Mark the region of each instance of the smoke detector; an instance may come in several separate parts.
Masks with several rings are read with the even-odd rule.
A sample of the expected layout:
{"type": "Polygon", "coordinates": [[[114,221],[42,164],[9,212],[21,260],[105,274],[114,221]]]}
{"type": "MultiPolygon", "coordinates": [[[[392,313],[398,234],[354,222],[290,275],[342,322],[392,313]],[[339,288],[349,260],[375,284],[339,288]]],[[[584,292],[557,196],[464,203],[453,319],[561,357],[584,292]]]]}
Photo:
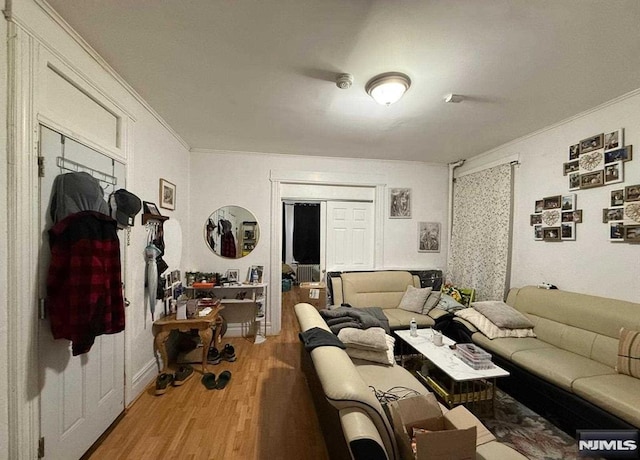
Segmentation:
{"type": "Polygon", "coordinates": [[[457,103],[461,102],[464,98],[462,95],[452,94],[453,93],[445,95],[444,100],[447,103],[457,103]]]}
{"type": "Polygon", "coordinates": [[[338,74],[336,77],[336,84],[338,88],[343,89],[348,89],[352,86],[353,82],[353,77],[351,74],[345,73],[341,73],[343,74],[338,74]]]}

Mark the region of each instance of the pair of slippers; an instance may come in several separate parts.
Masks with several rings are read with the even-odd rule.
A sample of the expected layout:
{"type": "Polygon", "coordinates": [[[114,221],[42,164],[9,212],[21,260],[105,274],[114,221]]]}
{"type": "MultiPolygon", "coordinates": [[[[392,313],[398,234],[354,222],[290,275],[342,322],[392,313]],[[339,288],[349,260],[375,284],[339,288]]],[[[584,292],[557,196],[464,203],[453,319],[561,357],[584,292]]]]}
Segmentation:
{"type": "Polygon", "coordinates": [[[215,374],[211,373],[205,373],[201,380],[203,384],[207,389],[211,390],[216,389],[221,390],[225,388],[231,378],[231,371],[223,371],[220,375],[217,380],[215,374]]]}
{"type": "Polygon", "coordinates": [[[155,395],[161,395],[165,393],[171,385],[176,386],[180,386],[190,379],[193,375],[193,367],[187,364],[179,367],[175,374],[163,373],[156,378],[155,391],[155,395]]]}

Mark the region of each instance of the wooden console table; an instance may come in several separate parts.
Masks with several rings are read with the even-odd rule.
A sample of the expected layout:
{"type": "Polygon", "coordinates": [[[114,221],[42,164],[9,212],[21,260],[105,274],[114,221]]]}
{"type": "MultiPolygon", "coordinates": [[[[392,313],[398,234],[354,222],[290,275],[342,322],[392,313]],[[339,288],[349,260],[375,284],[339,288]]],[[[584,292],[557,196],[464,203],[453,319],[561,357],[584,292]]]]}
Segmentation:
{"type": "Polygon", "coordinates": [[[172,330],[177,330],[183,332],[187,332],[193,329],[197,329],[203,345],[203,352],[202,371],[204,374],[207,370],[207,359],[208,351],[213,339],[217,342],[220,332],[220,327],[222,323],[222,319],[218,313],[225,307],[219,304],[212,308],[214,309],[206,316],[201,317],[197,316],[189,319],[176,319],[176,314],[172,314],[159,319],[153,323],[154,345],[154,350],[160,353],[163,363],[163,367],[161,372],[165,372],[167,368],[167,357],[166,342],[172,330]],[[212,326],[215,326],[215,335],[212,331],[212,326]]]}

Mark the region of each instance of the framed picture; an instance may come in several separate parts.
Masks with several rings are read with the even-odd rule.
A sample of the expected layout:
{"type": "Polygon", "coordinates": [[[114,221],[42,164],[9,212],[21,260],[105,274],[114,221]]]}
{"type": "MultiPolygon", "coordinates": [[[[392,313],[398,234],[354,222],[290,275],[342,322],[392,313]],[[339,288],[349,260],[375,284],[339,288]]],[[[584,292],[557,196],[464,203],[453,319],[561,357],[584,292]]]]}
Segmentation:
{"type": "Polygon", "coordinates": [[[568,188],[570,191],[574,190],[578,190],[580,187],[580,173],[578,172],[571,172],[573,173],[569,173],[569,184],[568,188]]]}
{"type": "Polygon", "coordinates": [[[226,273],[228,283],[229,282],[238,282],[239,280],[239,270],[237,269],[228,269],[226,273]]]}
{"type": "Polygon", "coordinates": [[[640,202],[629,202],[624,207],[624,213],[625,219],[629,219],[637,223],[640,223],[640,202]]]}
{"type": "Polygon", "coordinates": [[[164,179],[160,179],[160,189],[159,193],[160,197],[160,207],[166,209],[175,210],[176,198],[176,186],[172,183],[164,179]]]}
{"type": "Polygon", "coordinates": [[[563,175],[567,176],[566,175],[572,172],[575,172],[579,170],[579,162],[580,161],[577,160],[573,161],[567,162],[563,164],[563,175]]]}
{"type": "Polygon", "coordinates": [[[570,146],[569,147],[569,161],[578,159],[580,152],[580,144],[575,144],[570,146]]]}
{"type": "Polygon", "coordinates": [[[618,207],[614,208],[610,208],[606,209],[606,221],[605,219],[604,221],[605,217],[603,214],[603,218],[604,222],[621,221],[624,219],[624,207],[618,207]]]}
{"type": "Polygon", "coordinates": [[[621,190],[617,190],[611,191],[611,197],[610,206],[613,207],[618,206],[622,206],[624,203],[624,189],[619,189],[621,190]]]}
{"type": "Polygon", "coordinates": [[[580,153],[581,157],[584,153],[590,152],[594,150],[601,149],[603,146],[603,133],[587,138],[579,142],[580,149],[580,153]]]}
{"type": "Polygon", "coordinates": [[[143,213],[159,216],[161,215],[155,203],[143,201],[143,213]]]}
{"type": "Polygon", "coordinates": [[[530,217],[530,226],[542,224],[542,215],[540,214],[531,214],[530,217]]]}
{"type": "Polygon", "coordinates": [[[622,161],[617,161],[619,162],[612,163],[605,165],[604,172],[604,180],[605,184],[609,184],[618,183],[623,181],[623,170],[622,161]]]}
{"type": "Polygon", "coordinates": [[[535,208],[534,212],[536,213],[540,213],[543,211],[544,207],[544,201],[542,200],[536,200],[535,203],[535,208]]]}
{"type": "Polygon", "coordinates": [[[568,222],[581,223],[582,221],[582,210],[573,210],[575,211],[562,212],[562,217],[561,221],[564,222],[568,222]]]}
{"type": "Polygon", "coordinates": [[[543,227],[542,230],[543,235],[543,240],[546,241],[560,241],[561,239],[561,228],[559,227],[543,227]]]}
{"type": "Polygon", "coordinates": [[[175,270],[171,272],[171,277],[172,283],[179,282],[181,279],[180,270],[175,270]]]}
{"type": "Polygon", "coordinates": [[[556,195],[558,196],[547,197],[543,198],[543,208],[544,210],[555,209],[559,209],[561,206],[561,202],[562,196],[560,195],[556,195]]]}
{"type": "Polygon", "coordinates": [[[411,188],[391,188],[389,192],[389,218],[411,218],[411,188]]]}
{"type": "Polygon", "coordinates": [[[572,222],[561,223],[561,240],[574,240],[576,239],[575,234],[575,224],[576,223],[572,222]]]}
{"type": "Polygon", "coordinates": [[[534,240],[538,240],[539,241],[543,240],[543,226],[541,225],[535,225],[534,228],[534,240]]]}
{"type": "Polygon", "coordinates": [[[259,284],[263,282],[263,278],[264,266],[258,265],[254,265],[250,267],[248,275],[248,281],[252,283],[257,283],[259,284]]]}
{"type": "Polygon", "coordinates": [[[580,175],[580,188],[583,189],[598,187],[604,185],[604,177],[603,170],[596,171],[580,175]]]}
{"type": "Polygon", "coordinates": [[[616,242],[624,241],[624,226],[621,222],[609,223],[610,232],[609,230],[609,240],[616,242]]]}
{"type": "Polygon", "coordinates": [[[615,150],[610,151],[604,153],[604,163],[606,164],[615,162],[620,161],[628,161],[632,159],[632,147],[630,144],[629,146],[615,150]]]}
{"type": "Polygon", "coordinates": [[[441,224],[434,222],[418,222],[418,252],[425,253],[435,253],[440,252],[441,232],[441,224]]]}
{"type": "Polygon", "coordinates": [[[624,241],[634,243],[640,243],[640,225],[624,225],[623,228],[624,241]]]}
{"type": "Polygon", "coordinates": [[[633,201],[640,201],[640,184],[638,185],[633,185],[625,187],[625,200],[626,202],[633,201]]]}
{"type": "Polygon", "coordinates": [[[604,161],[604,153],[603,148],[586,154],[581,154],[581,155],[578,161],[579,165],[579,172],[583,174],[591,172],[602,169],[604,161]]]}
{"type": "Polygon", "coordinates": [[[624,146],[623,135],[623,130],[621,127],[620,129],[604,134],[604,147],[605,151],[615,150],[620,148],[624,146]]]}
{"type": "Polygon", "coordinates": [[[561,210],[564,211],[572,211],[575,209],[576,195],[574,194],[569,194],[567,195],[563,195],[561,200],[561,210]]]}

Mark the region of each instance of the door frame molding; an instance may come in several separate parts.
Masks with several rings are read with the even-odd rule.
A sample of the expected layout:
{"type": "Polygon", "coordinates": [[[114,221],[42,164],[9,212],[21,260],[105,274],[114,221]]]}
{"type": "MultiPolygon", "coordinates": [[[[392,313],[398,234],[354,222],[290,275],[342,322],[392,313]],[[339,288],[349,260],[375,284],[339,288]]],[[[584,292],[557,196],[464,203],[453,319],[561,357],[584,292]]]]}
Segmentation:
{"type": "Polygon", "coordinates": [[[271,235],[270,278],[271,287],[269,304],[271,323],[271,334],[279,334],[281,329],[281,291],[280,286],[282,277],[281,273],[282,237],[282,184],[329,185],[363,187],[375,189],[374,212],[374,269],[382,268],[384,259],[384,194],[386,186],[386,180],[385,175],[335,172],[295,171],[270,170],[271,192],[271,226],[270,231],[271,235]]]}

